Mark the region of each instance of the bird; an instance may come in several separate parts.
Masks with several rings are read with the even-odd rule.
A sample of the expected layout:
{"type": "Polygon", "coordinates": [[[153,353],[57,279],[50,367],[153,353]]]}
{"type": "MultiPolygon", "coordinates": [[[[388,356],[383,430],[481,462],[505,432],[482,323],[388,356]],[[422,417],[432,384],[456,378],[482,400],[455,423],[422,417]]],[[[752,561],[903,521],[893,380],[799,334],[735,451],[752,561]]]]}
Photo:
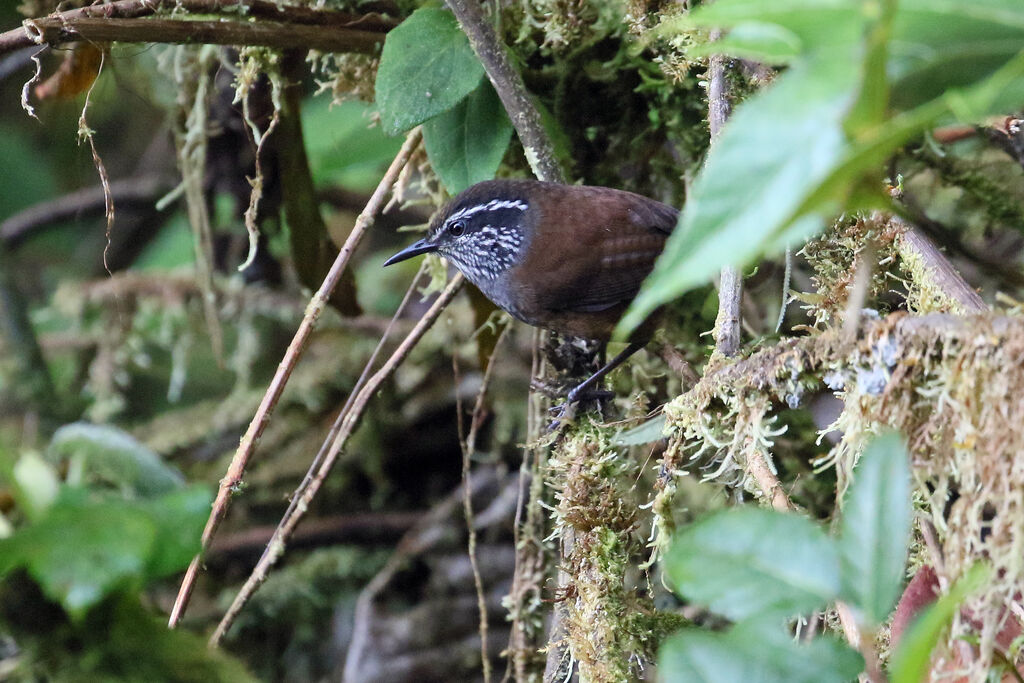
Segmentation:
{"type": "MultiPolygon", "coordinates": [[[[676,225],[679,213],[673,206],[627,191],[599,186],[579,186],[525,179],[498,179],[476,183],[455,196],[433,218],[424,237],[385,260],[384,267],[429,252],[443,256],[497,306],[524,323],[566,335],[604,342],[609,340],[618,321],[634,299],[676,225]]],[[[567,394],[566,406],[586,398],[594,385],[649,341],[659,315],[657,311],[632,333],[627,348],[567,394]]]]}

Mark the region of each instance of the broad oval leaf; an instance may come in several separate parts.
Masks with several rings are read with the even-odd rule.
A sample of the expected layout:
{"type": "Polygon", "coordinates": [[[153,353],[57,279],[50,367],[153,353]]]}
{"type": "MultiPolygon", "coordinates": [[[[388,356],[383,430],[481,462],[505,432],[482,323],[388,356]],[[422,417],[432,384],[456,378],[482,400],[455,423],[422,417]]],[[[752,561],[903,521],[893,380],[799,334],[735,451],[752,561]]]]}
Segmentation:
{"type": "Polygon", "coordinates": [[[882,623],[894,606],[904,582],[906,558],[910,539],[912,513],[910,471],[906,452],[901,438],[896,433],[888,433],[874,439],[866,448],[855,468],[843,509],[839,545],[841,562],[842,596],[859,610],[868,623],[875,625],[882,623]]]}
{"type": "Polygon", "coordinates": [[[476,89],[453,108],[425,122],[423,129],[424,144],[432,166],[440,177],[450,194],[455,195],[473,184],[493,178],[508,147],[512,131],[512,125],[497,95],[489,81],[483,79],[476,89]]]}
{"type": "Polygon", "coordinates": [[[685,629],[665,642],[659,653],[658,679],[667,683],[720,683],[726,681],[742,681],[746,683],[845,683],[854,679],[863,668],[863,658],[843,643],[831,637],[821,637],[807,644],[798,644],[784,632],[778,624],[744,622],[723,633],[694,629],[685,629]]]}
{"type": "MultiPolygon", "coordinates": [[[[842,124],[858,93],[859,73],[855,49],[838,47],[831,54],[798,61],[770,87],[740,105],[708,154],[706,165],[694,183],[675,230],[647,280],[619,326],[617,335],[624,336],[658,306],[691,288],[709,281],[724,265],[742,265],[766,251],[779,248],[778,239],[793,223],[797,210],[839,162],[848,148],[842,124]]],[[[823,228],[825,215],[810,214],[800,217],[799,233],[809,235],[823,228]]]]}
{"type": "Polygon", "coordinates": [[[385,132],[392,135],[409,129],[453,107],[475,88],[483,76],[483,68],[451,13],[439,8],[419,8],[389,33],[383,47],[375,84],[376,98],[385,132]]]}
{"type": "Polygon", "coordinates": [[[729,510],[712,515],[679,532],[668,552],[665,562],[666,572],[678,592],[689,600],[706,605],[713,611],[734,620],[765,614],[789,615],[816,609],[835,599],[840,589],[839,558],[835,543],[816,524],[800,516],[749,507],[729,510]]]}

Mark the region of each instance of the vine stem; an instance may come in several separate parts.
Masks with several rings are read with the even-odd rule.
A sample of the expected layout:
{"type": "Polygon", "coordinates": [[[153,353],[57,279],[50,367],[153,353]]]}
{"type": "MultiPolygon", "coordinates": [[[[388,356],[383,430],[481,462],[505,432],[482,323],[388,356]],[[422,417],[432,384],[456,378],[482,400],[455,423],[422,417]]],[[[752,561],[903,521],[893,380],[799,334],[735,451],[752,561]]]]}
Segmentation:
{"type": "Polygon", "coordinates": [[[488,649],[488,619],[486,603],[486,597],[477,554],[477,539],[472,497],[471,457],[476,447],[476,440],[484,415],[484,401],[493,371],[497,351],[508,330],[508,325],[504,325],[485,366],[481,385],[477,393],[470,419],[468,435],[464,429],[463,408],[462,402],[458,389],[460,383],[459,376],[458,354],[453,352],[452,361],[455,378],[457,421],[460,444],[462,452],[463,508],[468,534],[467,550],[471,565],[476,593],[479,616],[480,645],[483,677],[485,683],[490,683],[492,670],[488,649]]]}
{"type": "MultiPolygon", "coordinates": [[[[541,116],[526,88],[521,75],[513,66],[504,47],[484,13],[482,4],[475,0],[447,0],[447,4],[455,16],[496,91],[522,143],[526,157],[536,177],[548,182],[565,182],[565,176],[555,154],[554,147],[541,121],[541,116]]],[[[518,679],[525,677],[525,654],[526,634],[520,616],[522,604],[518,603],[513,609],[513,621],[510,642],[511,659],[518,679]]],[[[549,639],[548,662],[560,661],[565,651],[564,639],[555,633],[563,622],[564,606],[560,603],[555,607],[549,639]]],[[[533,559],[521,554],[518,540],[512,592],[514,600],[520,600],[526,589],[523,573],[525,565],[533,559]]],[[[542,421],[537,413],[541,405],[531,390],[528,411],[528,444],[536,443],[542,421]]],[[[545,333],[538,331],[534,337],[534,373],[531,377],[531,387],[535,386],[544,366],[537,363],[540,348],[545,342],[545,333]]],[[[528,445],[524,449],[524,467],[521,471],[521,492],[526,476],[525,464],[532,452],[535,475],[540,471],[541,449],[528,445]]],[[[531,486],[530,504],[535,502],[533,491],[543,492],[543,488],[531,486]]],[[[559,572],[559,585],[566,580],[565,572],[559,572]]],[[[571,544],[570,539],[562,538],[562,545],[571,544]]],[[[517,510],[517,531],[519,514],[517,510]]]]}
{"type": "Polygon", "coordinates": [[[185,574],[169,618],[169,627],[173,628],[180,622],[188,603],[200,570],[201,554],[206,548],[225,516],[232,493],[237,490],[249,461],[298,360],[301,356],[318,319],[360,241],[383,207],[392,187],[422,138],[418,127],[409,133],[402,147],[364,208],[320,287],[310,300],[300,325],[286,351],[254,416],[241,440],[224,477],[220,482],[219,489],[202,536],[200,554],[194,557],[185,574]]]}

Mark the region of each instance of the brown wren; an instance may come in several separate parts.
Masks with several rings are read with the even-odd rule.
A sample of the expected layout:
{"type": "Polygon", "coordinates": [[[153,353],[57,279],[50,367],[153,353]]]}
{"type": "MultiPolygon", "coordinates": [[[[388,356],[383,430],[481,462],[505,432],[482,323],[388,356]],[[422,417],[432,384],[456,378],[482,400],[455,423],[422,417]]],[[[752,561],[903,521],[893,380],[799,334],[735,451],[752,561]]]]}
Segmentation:
{"type": "MultiPolygon", "coordinates": [[[[567,335],[605,341],[651,271],[678,219],[676,208],[631,192],[603,187],[566,185],[532,180],[493,180],[475,184],[451,200],[432,220],[426,236],[388,259],[385,266],[425,253],[439,252],[499,307],[525,323],[567,335]]],[[[650,319],[631,336],[628,348],[568,394],[568,404],[579,400],[590,387],[647,343],[654,327],[650,319]]]]}

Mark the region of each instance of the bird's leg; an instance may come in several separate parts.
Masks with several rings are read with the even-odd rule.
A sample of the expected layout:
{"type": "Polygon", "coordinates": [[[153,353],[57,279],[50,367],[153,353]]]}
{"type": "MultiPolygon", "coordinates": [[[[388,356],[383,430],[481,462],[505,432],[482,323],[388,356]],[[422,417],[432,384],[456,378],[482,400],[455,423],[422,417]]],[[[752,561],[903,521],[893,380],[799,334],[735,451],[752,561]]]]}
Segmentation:
{"type": "Polygon", "coordinates": [[[607,398],[614,393],[600,390],[594,390],[593,387],[610,372],[618,367],[639,350],[646,344],[638,342],[630,342],[626,348],[588,378],[568,392],[565,403],[555,409],[557,411],[554,421],[549,429],[556,427],[560,422],[575,411],[569,407],[583,400],[594,398],[607,398]]]}

